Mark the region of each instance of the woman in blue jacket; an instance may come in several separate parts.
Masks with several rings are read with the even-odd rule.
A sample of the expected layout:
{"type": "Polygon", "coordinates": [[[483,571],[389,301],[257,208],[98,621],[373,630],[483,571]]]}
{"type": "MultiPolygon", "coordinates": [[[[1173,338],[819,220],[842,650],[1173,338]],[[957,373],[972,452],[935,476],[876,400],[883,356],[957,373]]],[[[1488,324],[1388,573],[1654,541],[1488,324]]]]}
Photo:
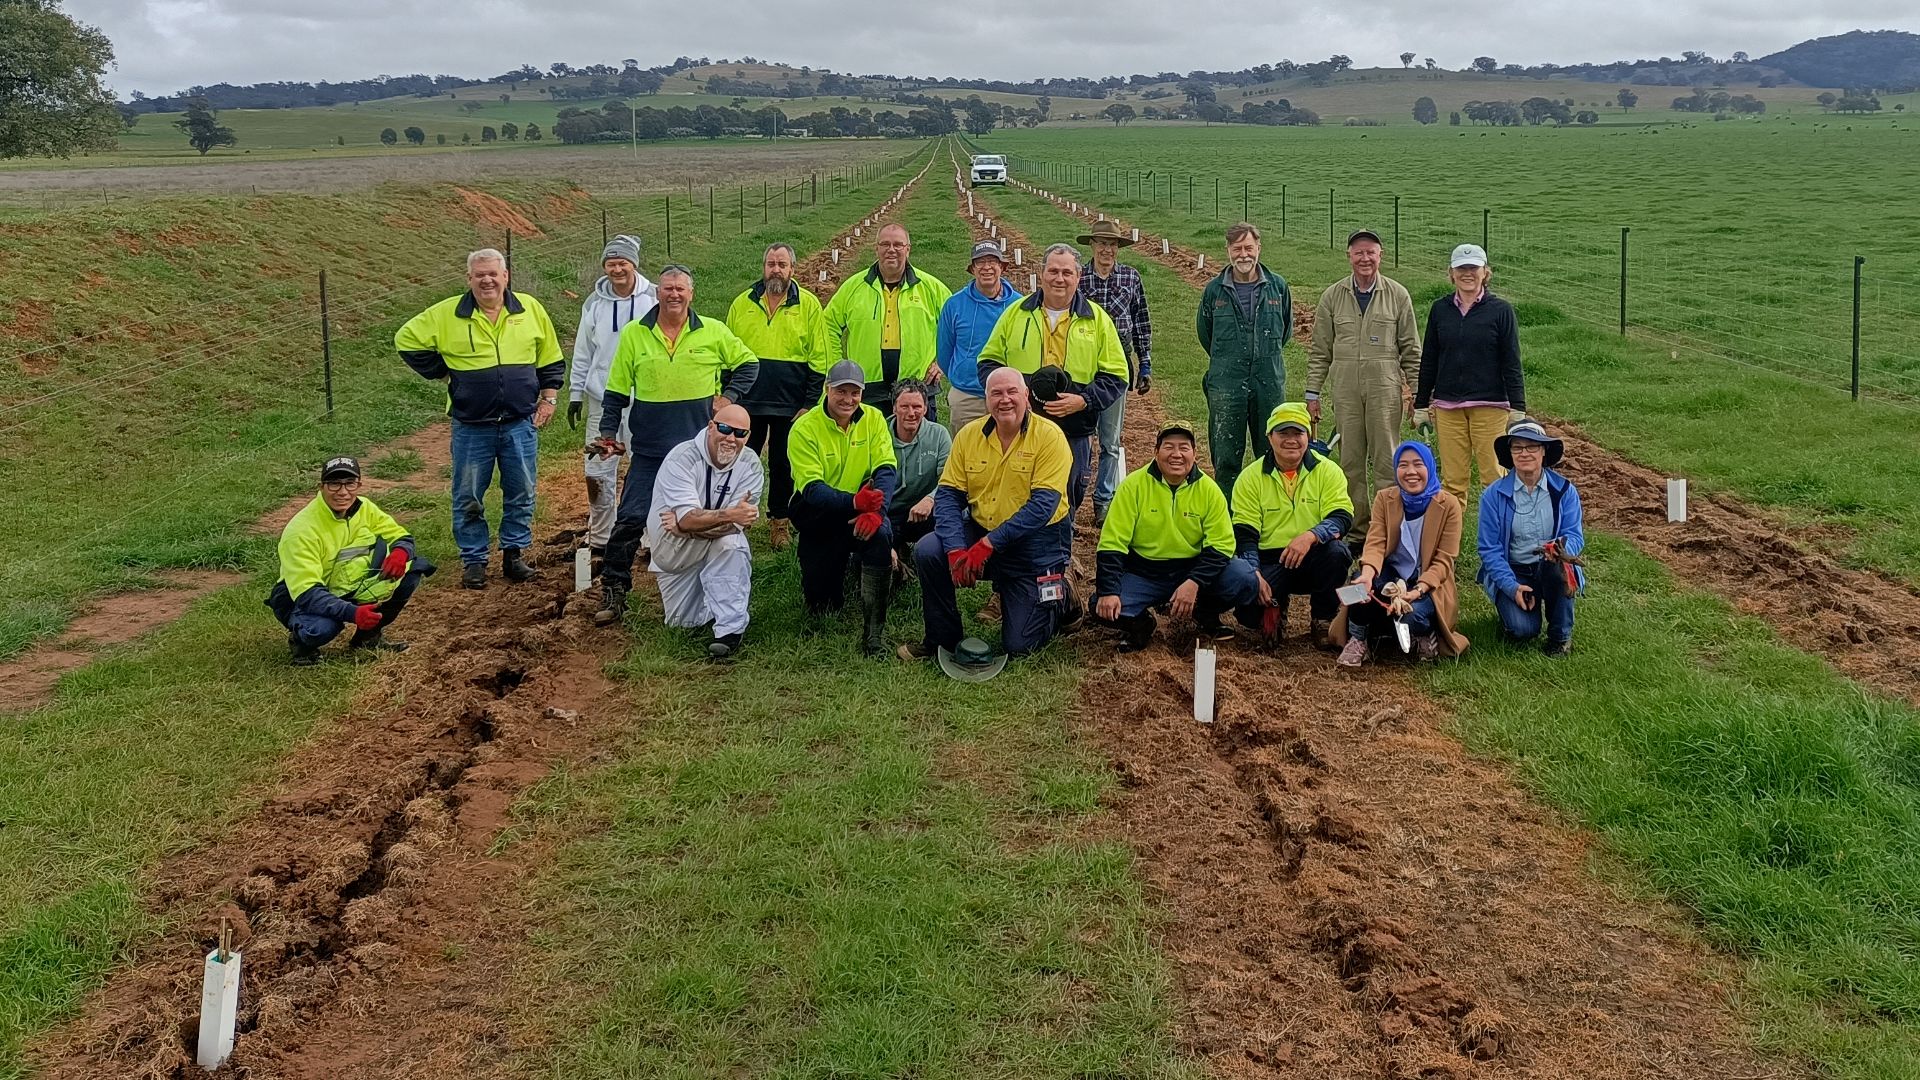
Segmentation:
{"type": "Polygon", "coordinates": [[[1510,472],[1488,486],[1481,497],[1478,529],[1479,581],[1497,609],[1503,633],[1515,641],[1529,641],[1545,632],[1544,653],[1557,658],[1570,653],[1575,597],[1586,582],[1578,558],[1585,548],[1581,501],[1574,484],[1552,468],[1563,458],[1563,442],[1548,435],[1537,421],[1523,418],[1511,424],[1493,444],[1499,464],[1510,472]]]}

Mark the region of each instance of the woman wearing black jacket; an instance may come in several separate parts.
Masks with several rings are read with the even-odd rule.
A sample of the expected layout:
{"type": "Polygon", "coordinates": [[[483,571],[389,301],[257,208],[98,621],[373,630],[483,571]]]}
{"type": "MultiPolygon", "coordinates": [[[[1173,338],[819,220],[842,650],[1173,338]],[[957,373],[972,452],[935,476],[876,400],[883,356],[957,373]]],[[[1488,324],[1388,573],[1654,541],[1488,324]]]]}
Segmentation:
{"type": "Polygon", "coordinates": [[[1477,461],[1483,486],[1504,475],[1493,449],[1494,440],[1505,432],[1509,422],[1524,417],[1526,408],[1516,320],[1511,304],[1486,289],[1491,272],[1485,251],[1477,245],[1463,244],[1455,248],[1450,259],[1450,275],[1455,291],[1432,304],[1427,321],[1414,404],[1415,427],[1432,427],[1445,489],[1465,504],[1469,482],[1469,463],[1477,461]]]}

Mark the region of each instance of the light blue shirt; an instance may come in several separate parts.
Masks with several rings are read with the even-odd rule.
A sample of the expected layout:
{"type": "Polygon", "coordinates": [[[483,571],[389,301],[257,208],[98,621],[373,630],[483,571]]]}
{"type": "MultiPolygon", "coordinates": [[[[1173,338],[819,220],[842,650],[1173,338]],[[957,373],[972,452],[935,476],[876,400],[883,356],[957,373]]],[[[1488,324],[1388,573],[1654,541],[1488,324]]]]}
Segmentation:
{"type": "Polygon", "coordinates": [[[1409,583],[1417,579],[1419,568],[1418,556],[1422,538],[1425,517],[1403,519],[1399,531],[1399,543],[1388,557],[1386,569],[1391,577],[1409,583]]]}
{"type": "Polygon", "coordinates": [[[1529,488],[1516,477],[1513,488],[1514,513],[1508,547],[1509,562],[1516,565],[1533,565],[1542,559],[1539,550],[1544,543],[1553,538],[1554,515],[1551,495],[1542,476],[1542,482],[1529,488]]]}

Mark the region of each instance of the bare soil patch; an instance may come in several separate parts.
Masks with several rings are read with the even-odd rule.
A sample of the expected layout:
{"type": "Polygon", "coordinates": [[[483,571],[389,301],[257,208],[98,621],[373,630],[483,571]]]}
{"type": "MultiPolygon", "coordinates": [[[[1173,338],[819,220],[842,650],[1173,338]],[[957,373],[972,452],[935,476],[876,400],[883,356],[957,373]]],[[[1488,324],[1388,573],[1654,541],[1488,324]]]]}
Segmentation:
{"type": "Polygon", "coordinates": [[[455,187],[462,214],[477,224],[511,232],[521,237],[539,237],[544,235],[538,227],[509,203],[499,197],[461,187],[455,187]]]}

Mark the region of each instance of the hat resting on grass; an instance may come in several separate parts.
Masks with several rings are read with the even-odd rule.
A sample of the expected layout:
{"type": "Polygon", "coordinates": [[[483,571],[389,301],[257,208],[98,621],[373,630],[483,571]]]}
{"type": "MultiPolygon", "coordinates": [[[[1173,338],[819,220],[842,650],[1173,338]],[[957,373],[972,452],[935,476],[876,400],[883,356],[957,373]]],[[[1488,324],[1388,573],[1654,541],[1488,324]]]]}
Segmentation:
{"type": "Polygon", "coordinates": [[[1558,464],[1563,457],[1564,447],[1562,440],[1549,436],[1539,422],[1530,418],[1524,418],[1509,424],[1506,433],[1493,440],[1497,462],[1504,468],[1511,470],[1513,466],[1511,447],[1512,441],[1517,438],[1544,446],[1544,468],[1551,468],[1558,464]]]}
{"type": "Polygon", "coordinates": [[[984,682],[997,676],[1009,661],[1005,654],[998,654],[981,639],[969,637],[963,640],[951,650],[941,646],[937,651],[938,662],[943,672],[957,681],[970,682],[984,682]]]}

